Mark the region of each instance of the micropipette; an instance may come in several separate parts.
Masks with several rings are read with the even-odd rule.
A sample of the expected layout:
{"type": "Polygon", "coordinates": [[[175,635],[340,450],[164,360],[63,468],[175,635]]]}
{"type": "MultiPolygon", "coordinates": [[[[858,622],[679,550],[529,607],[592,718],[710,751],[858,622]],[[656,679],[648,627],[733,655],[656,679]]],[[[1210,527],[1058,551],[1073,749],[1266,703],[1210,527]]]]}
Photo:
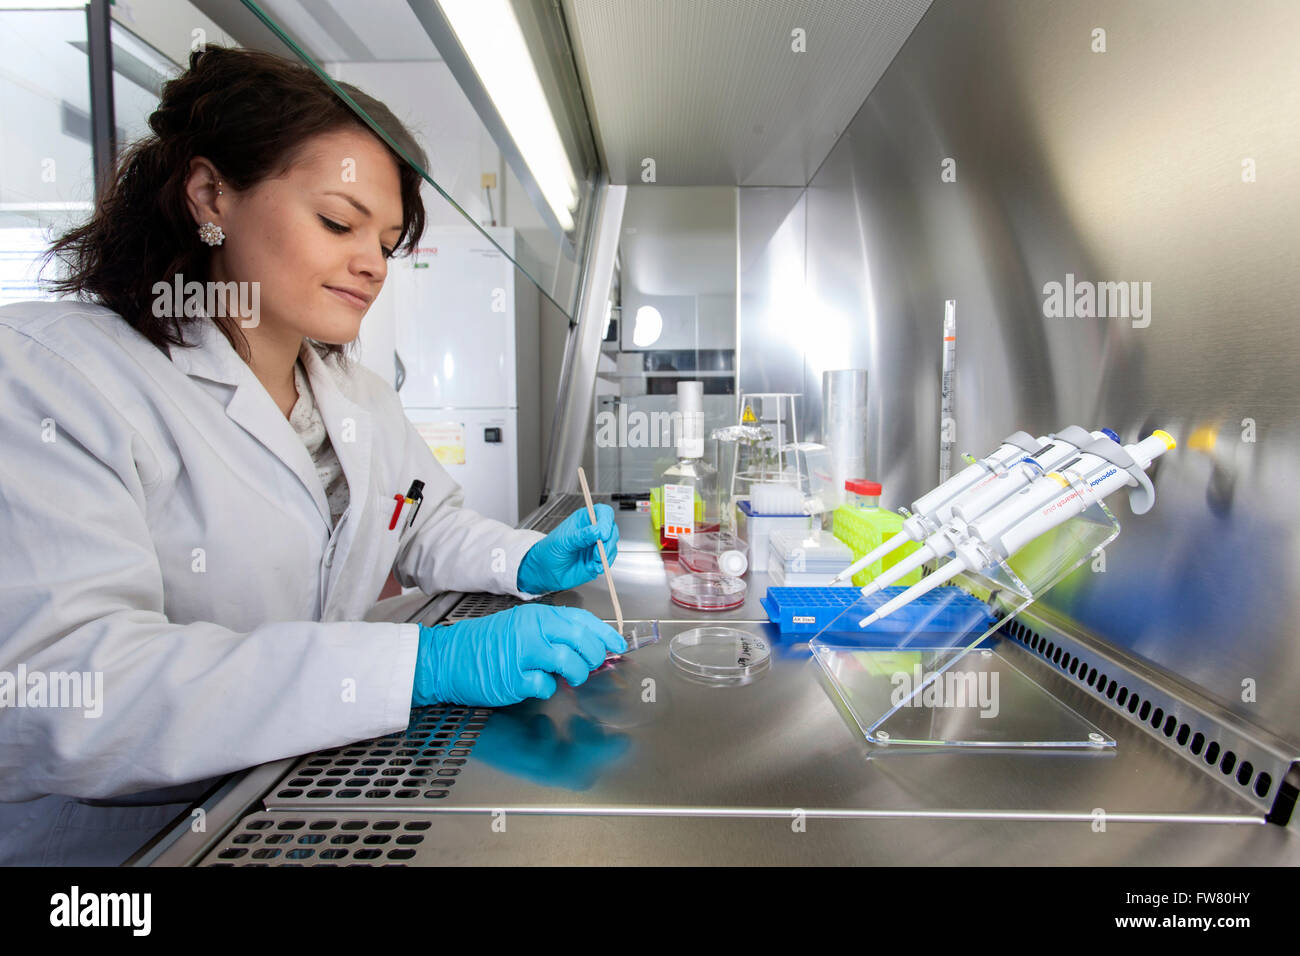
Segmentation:
{"type": "Polygon", "coordinates": [[[883,572],[861,589],[865,597],[885,588],[931,560],[952,553],[959,542],[967,536],[967,525],[1051,470],[1078,454],[1081,448],[1097,441],[1112,441],[1114,433],[1103,430],[1090,433],[1072,425],[1056,435],[1036,456],[1025,456],[997,476],[981,482],[956,498],[949,506],[951,517],[941,528],[929,535],[918,549],[883,572]]]}
{"type": "Polygon", "coordinates": [[[999,448],[985,458],[976,461],[914,502],[909,516],[898,533],[833,578],[830,583],[835,584],[850,577],[911,541],[921,541],[940,530],[951,517],[951,507],[961,495],[984,486],[995,479],[1011,465],[1027,456],[1038,456],[1054,441],[1066,441],[1078,447],[1091,441],[1092,437],[1087,431],[1077,426],[1070,426],[1055,435],[1035,438],[1023,431],[1016,432],[1004,439],[999,448]]]}
{"type": "Polygon", "coordinates": [[[1085,497],[1064,474],[1051,471],[970,525],[969,536],[955,547],[955,558],[915,585],[884,604],[858,624],[863,628],[895,611],[964,572],[982,572],[1017,553],[1027,543],[1078,514],[1120,488],[1131,485],[1130,505],[1135,514],[1143,514],[1154,504],[1154,489],[1145,471],[1158,456],[1177,446],[1173,437],[1159,429],[1141,442],[1115,449],[1100,440],[1087,447],[1076,461],[1069,462],[1060,470],[1084,482],[1089,492],[1085,497]]]}

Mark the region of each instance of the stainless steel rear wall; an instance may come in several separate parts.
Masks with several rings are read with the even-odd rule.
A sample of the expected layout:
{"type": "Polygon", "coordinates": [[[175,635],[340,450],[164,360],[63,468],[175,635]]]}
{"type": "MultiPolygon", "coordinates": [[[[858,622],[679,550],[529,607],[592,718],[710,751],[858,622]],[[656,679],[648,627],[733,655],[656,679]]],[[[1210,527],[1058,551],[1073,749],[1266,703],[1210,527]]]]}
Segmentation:
{"type": "Polygon", "coordinates": [[[865,366],[871,375],[868,455],[891,508],[908,502],[938,480],[940,329],[945,298],[958,300],[956,447],[981,455],[1016,428],[1042,433],[1070,423],[1115,428],[1127,442],[1164,426],[1181,444],[1157,466],[1154,512],[1134,518],[1123,499],[1113,501],[1124,531],[1096,568],[1085,568],[1047,599],[1084,626],[1194,684],[1246,718],[1300,742],[1300,561],[1297,473],[1300,459],[1300,5],[1293,0],[1058,2],[1043,0],[937,0],[806,189],[740,189],[740,375],[743,389],[804,391],[801,421],[818,426],[822,369],[865,366]],[[1044,288],[1079,282],[1129,282],[1150,293],[1126,318],[1048,316],[1044,288]]]}

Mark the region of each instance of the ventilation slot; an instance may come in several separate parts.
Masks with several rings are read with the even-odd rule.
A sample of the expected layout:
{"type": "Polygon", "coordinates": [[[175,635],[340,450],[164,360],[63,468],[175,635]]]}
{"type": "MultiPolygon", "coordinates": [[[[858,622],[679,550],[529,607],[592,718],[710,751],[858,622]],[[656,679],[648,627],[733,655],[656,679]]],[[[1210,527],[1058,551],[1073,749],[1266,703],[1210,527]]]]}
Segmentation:
{"type": "Polygon", "coordinates": [[[208,866],[273,866],[404,865],[414,857],[432,823],[424,820],[377,819],[347,819],[262,813],[245,819],[201,865],[208,866]]]}
{"type": "Polygon", "coordinates": [[[580,494],[567,493],[554,497],[549,504],[545,513],[541,515],[533,525],[531,529],[544,533],[554,530],[575,511],[581,508],[585,508],[585,500],[580,494]]]}
{"type": "Polygon", "coordinates": [[[438,705],[414,710],[406,731],[348,746],[320,751],[300,761],[273,793],[273,802],[311,803],[321,801],[349,804],[372,804],[378,801],[401,801],[415,805],[448,798],[468,762],[491,713],[491,709],[438,705]]]}
{"type": "Polygon", "coordinates": [[[1043,637],[1019,620],[1014,620],[1004,629],[1007,634],[1065,674],[1164,736],[1175,740],[1178,746],[1195,757],[1200,757],[1208,767],[1217,767],[1222,775],[1231,779],[1258,798],[1268,799],[1273,785],[1271,774],[1261,771],[1256,774],[1250,760],[1239,762],[1233,751],[1224,751],[1218,740],[1209,740],[1199,731],[1193,734],[1188,724],[1180,722],[1176,716],[1150,701],[1142,699],[1138,692],[1111,678],[1043,637]]]}
{"type": "Polygon", "coordinates": [[[476,593],[467,595],[461,599],[447,616],[445,620],[449,622],[481,617],[517,606],[524,603],[521,599],[508,595],[476,593]]]}

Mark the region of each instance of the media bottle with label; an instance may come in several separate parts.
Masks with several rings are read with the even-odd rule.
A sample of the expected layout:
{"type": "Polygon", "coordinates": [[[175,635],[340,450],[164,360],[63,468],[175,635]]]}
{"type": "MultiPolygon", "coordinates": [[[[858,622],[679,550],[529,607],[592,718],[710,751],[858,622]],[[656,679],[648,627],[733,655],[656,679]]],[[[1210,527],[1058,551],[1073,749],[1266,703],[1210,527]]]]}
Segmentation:
{"type": "Polygon", "coordinates": [[[704,420],[701,381],[678,382],[677,393],[680,420],[676,440],[678,461],[665,469],[657,483],[659,544],[663,550],[677,550],[679,539],[719,529],[717,493],[718,485],[716,469],[704,460],[704,420]]]}

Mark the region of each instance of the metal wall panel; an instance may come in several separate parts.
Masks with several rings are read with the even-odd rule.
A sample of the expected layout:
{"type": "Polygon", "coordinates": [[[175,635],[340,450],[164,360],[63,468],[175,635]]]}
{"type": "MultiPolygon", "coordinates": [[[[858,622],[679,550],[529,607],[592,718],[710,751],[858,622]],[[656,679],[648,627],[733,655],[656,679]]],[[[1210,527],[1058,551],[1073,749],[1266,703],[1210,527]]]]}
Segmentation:
{"type": "MultiPolygon", "coordinates": [[[[804,189],[774,187],[738,189],[737,214],[737,243],[739,251],[739,327],[737,336],[739,388],[746,392],[799,392],[803,390],[804,344],[798,332],[802,301],[800,294],[804,280],[806,241],[805,218],[806,202],[804,189]]],[[[800,408],[800,421],[805,422],[806,409],[800,408]]]]}
{"type": "MultiPolygon", "coordinates": [[[[1047,603],[1099,635],[1196,686],[1239,715],[1294,742],[1300,741],[1300,643],[1294,639],[1300,600],[1300,507],[1293,489],[1300,460],[1300,333],[1294,320],[1300,287],[1300,6],[1285,0],[1232,4],[1218,0],[1046,3],[1029,0],[941,0],[933,5],[805,191],[804,205],[770,229],[744,227],[769,197],[741,189],[741,275],[741,378],[745,388],[784,385],[791,343],[803,341],[804,392],[817,396],[822,368],[860,366],[870,373],[869,453],[889,506],[903,505],[938,481],[940,332],[945,298],[957,299],[957,448],[983,454],[1012,429],[1048,431],[1069,423],[1112,426],[1128,441],[1164,426],[1181,442],[1154,470],[1158,501],[1152,513],[1134,518],[1123,499],[1113,501],[1124,532],[1095,569],[1086,567],[1051,593],[1047,603]],[[1044,287],[1071,274],[1079,281],[1150,283],[1149,318],[1053,318],[1046,315],[1044,287]],[[777,294],[802,304],[774,328],[772,298],[777,294]],[[778,277],[806,275],[806,288],[773,292],[778,277]],[[806,251],[787,242],[799,216],[806,218],[806,251]],[[955,160],[956,182],[941,181],[944,159],[955,160]]],[[[815,421],[818,403],[805,400],[803,420],[815,421]]]]}

